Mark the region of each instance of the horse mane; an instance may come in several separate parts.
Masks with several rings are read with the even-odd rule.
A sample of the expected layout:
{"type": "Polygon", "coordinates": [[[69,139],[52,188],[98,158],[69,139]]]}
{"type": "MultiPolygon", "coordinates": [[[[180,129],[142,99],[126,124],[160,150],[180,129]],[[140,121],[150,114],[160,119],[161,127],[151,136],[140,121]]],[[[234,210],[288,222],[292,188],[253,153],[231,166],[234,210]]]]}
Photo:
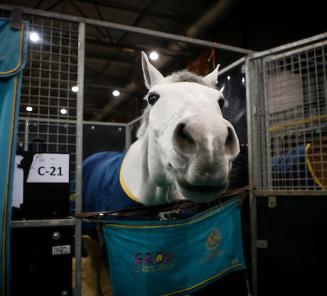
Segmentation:
{"type": "MultiPolygon", "coordinates": [[[[166,77],[165,77],[163,81],[167,83],[186,82],[192,82],[201,84],[210,87],[201,76],[199,76],[189,71],[185,70],[180,70],[182,71],[175,72],[170,75],[166,77]]],[[[141,124],[136,134],[137,138],[139,138],[143,136],[148,126],[149,122],[149,114],[150,108],[151,107],[147,106],[144,111],[142,117],[141,124]]]]}

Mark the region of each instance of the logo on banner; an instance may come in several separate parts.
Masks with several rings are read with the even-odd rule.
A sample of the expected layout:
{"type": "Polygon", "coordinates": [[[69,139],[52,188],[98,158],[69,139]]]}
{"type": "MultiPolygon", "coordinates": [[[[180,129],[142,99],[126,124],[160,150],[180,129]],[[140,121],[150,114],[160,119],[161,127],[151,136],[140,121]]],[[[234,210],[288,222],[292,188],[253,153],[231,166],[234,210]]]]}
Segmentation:
{"type": "Polygon", "coordinates": [[[206,247],[206,249],[210,252],[206,252],[204,258],[200,259],[200,263],[208,263],[213,260],[217,257],[222,255],[225,251],[220,250],[219,246],[221,245],[222,237],[220,230],[217,228],[213,228],[215,229],[210,230],[208,234],[204,243],[206,247]]]}
{"type": "Polygon", "coordinates": [[[221,234],[218,228],[214,228],[214,229],[210,231],[207,237],[205,244],[208,250],[213,251],[217,249],[220,243],[221,239],[221,234]]]}
{"type": "Polygon", "coordinates": [[[134,261],[137,273],[138,272],[151,272],[166,271],[172,269],[174,266],[174,258],[175,258],[174,254],[166,252],[160,252],[154,253],[149,252],[145,253],[136,253],[134,257],[134,261]]]}

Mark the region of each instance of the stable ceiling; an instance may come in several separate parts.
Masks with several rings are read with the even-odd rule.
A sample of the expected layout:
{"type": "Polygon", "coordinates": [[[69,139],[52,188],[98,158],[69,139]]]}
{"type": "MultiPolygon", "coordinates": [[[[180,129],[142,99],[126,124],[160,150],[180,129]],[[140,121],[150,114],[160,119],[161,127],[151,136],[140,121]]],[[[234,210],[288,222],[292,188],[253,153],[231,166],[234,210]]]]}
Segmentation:
{"type": "MultiPolygon", "coordinates": [[[[149,0],[145,1],[91,0],[48,0],[8,0],[0,3],[20,6],[71,15],[80,16],[188,36],[217,42],[258,51],[296,40],[326,31],[326,24],[323,14],[323,9],[317,5],[295,6],[289,1],[266,1],[222,0],[215,1],[209,0],[149,0]]],[[[84,119],[89,120],[114,121],[123,122],[129,121],[140,115],[144,107],[142,98],[146,91],[143,85],[140,64],[140,50],[148,52],[155,49],[160,55],[159,59],[153,63],[165,74],[185,67],[204,75],[217,62],[225,66],[240,58],[242,54],[219,50],[213,50],[198,46],[138,34],[103,28],[87,26],[85,60],[85,101],[84,119]],[[120,96],[114,97],[111,92],[115,89],[120,90],[120,96]]]]}

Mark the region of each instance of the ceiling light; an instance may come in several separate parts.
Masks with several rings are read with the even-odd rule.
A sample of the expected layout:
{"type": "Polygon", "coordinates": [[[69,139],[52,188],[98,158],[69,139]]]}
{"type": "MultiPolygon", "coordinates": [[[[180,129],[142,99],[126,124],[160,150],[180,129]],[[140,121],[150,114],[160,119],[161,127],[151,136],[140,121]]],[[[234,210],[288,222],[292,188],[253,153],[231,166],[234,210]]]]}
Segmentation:
{"type": "Polygon", "coordinates": [[[77,91],[78,93],[78,86],[72,86],[71,90],[76,93],[77,91]]]}
{"type": "Polygon", "coordinates": [[[120,95],[120,92],[118,90],[114,90],[112,93],[112,95],[116,97],[120,95]]]}
{"type": "Polygon", "coordinates": [[[32,42],[38,42],[40,39],[40,37],[38,33],[34,31],[32,31],[31,33],[30,31],[29,38],[32,42]]]}
{"type": "Polygon", "coordinates": [[[26,111],[30,112],[33,111],[33,107],[31,106],[27,106],[26,109],[26,111]]]}
{"type": "Polygon", "coordinates": [[[246,83],[245,82],[245,79],[246,78],[242,77],[242,84],[246,83]]]}
{"type": "Polygon", "coordinates": [[[228,80],[232,79],[231,78],[228,74],[227,79],[228,80]]]}
{"type": "Polygon", "coordinates": [[[64,108],[60,110],[60,112],[62,115],[66,115],[67,113],[67,109],[64,109],[64,108]]]}
{"type": "Polygon", "coordinates": [[[149,58],[154,61],[158,59],[159,58],[159,54],[155,51],[153,51],[149,54],[149,58]]]}

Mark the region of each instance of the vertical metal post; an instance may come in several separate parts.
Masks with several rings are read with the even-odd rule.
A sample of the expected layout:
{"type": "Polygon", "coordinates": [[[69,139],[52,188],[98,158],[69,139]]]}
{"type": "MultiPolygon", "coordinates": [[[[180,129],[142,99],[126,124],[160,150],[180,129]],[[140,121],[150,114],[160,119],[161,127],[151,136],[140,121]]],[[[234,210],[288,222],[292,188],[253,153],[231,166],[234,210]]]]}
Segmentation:
{"type": "MultiPolygon", "coordinates": [[[[77,102],[77,110],[76,133],[76,194],[75,209],[76,213],[81,212],[82,208],[82,172],[83,150],[83,116],[84,94],[84,74],[85,52],[85,23],[81,22],[79,25],[79,33],[78,56],[78,74],[77,81],[78,85],[77,102]]],[[[75,227],[75,272],[75,288],[74,295],[77,296],[81,295],[81,220],[77,220],[75,227]]]]}
{"type": "Polygon", "coordinates": [[[28,151],[29,134],[29,121],[30,120],[26,119],[24,125],[24,151],[28,151]]]}
{"type": "Polygon", "coordinates": [[[132,142],[131,135],[131,127],[129,124],[125,126],[125,151],[127,151],[131,145],[131,140],[132,142]]]}
{"type": "Polygon", "coordinates": [[[265,118],[264,122],[265,142],[266,160],[265,167],[266,173],[265,171],[266,180],[265,187],[266,185],[268,189],[272,190],[272,170],[271,159],[272,155],[271,150],[271,138],[269,130],[270,124],[269,120],[270,120],[269,100],[268,93],[268,78],[269,80],[268,74],[267,63],[264,58],[262,62],[262,64],[263,90],[263,96],[264,110],[265,118]]]}
{"type": "Polygon", "coordinates": [[[251,75],[250,62],[250,58],[247,58],[245,63],[246,85],[246,97],[247,119],[248,147],[248,158],[249,182],[250,190],[249,194],[250,200],[250,212],[251,220],[250,218],[251,228],[251,242],[252,276],[252,285],[253,295],[256,296],[257,294],[257,249],[256,245],[257,237],[257,212],[256,199],[254,190],[255,186],[254,173],[254,161],[253,152],[254,144],[253,137],[257,134],[252,132],[254,127],[253,122],[254,112],[255,108],[253,104],[254,103],[251,97],[251,82],[253,83],[251,75]]]}

